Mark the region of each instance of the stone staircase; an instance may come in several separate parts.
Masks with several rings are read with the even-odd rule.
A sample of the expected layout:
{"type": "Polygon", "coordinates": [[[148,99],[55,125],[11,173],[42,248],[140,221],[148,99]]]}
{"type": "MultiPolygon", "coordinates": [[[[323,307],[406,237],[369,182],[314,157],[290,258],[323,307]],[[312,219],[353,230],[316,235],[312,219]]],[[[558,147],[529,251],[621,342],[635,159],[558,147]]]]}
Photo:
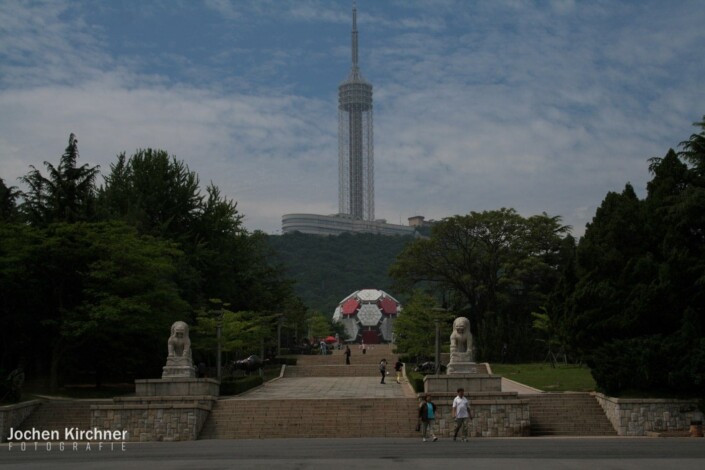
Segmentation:
{"type": "Polygon", "coordinates": [[[529,400],[531,428],[531,436],[549,436],[553,435],[570,436],[614,436],[618,435],[594,396],[587,393],[543,393],[532,395],[521,395],[521,397],[529,400]]]}
{"type": "MultiPolygon", "coordinates": [[[[360,377],[379,376],[380,374],[377,364],[370,364],[368,365],[350,365],[346,366],[332,365],[320,365],[286,366],[284,373],[284,377],[360,377]]],[[[393,367],[387,366],[391,376],[393,372],[393,367]]]]}
{"type": "MultiPolygon", "coordinates": [[[[419,433],[415,431],[418,402],[416,398],[344,398],[298,399],[294,397],[283,400],[249,399],[245,396],[231,399],[221,399],[215,404],[198,439],[239,439],[305,437],[311,438],[386,437],[418,437],[419,433]]],[[[335,350],[329,355],[307,355],[297,356],[297,366],[286,366],[283,378],[314,377],[377,377],[379,373],[378,364],[382,358],[387,359],[391,381],[394,375],[393,365],[397,358],[388,345],[376,345],[363,354],[358,346],[352,347],[351,365],[345,365],[344,350],[335,350]]]]}
{"type": "MultiPolygon", "coordinates": [[[[392,346],[388,345],[375,345],[371,348],[367,348],[364,355],[358,345],[351,345],[351,365],[367,365],[378,364],[382,358],[387,360],[388,364],[394,365],[398,356],[392,352],[392,346]]],[[[303,355],[297,356],[297,366],[306,365],[345,365],[344,347],[342,350],[334,349],[332,353],[325,356],[319,355],[303,355]]]]}
{"type": "Polygon", "coordinates": [[[216,403],[198,439],[249,439],[298,437],[311,438],[396,437],[416,437],[420,435],[415,431],[417,402],[414,398],[393,399],[379,398],[363,398],[359,399],[294,399],[283,401],[233,399],[220,400],[216,403]]]}
{"type": "Polygon", "coordinates": [[[76,427],[80,429],[86,430],[91,428],[91,413],[90,406],[95,405],[104,404],[113,402],[112,400],[98,399],[44,399],[42,403],[34,411],[18,428],[21,430],[30,430],[33,428],[40,430],[58,430],[63,435],[64,428],[76,427]]]}
{"type": "Polygon", "coordinates": [[[325,356],[319,355],[302,355],[297,357],[297,366],[286,366],[284,377],[362,377],[379,376],[378,363],[383,359],[387,360],[387,368],[391,376],[395,375],[393,367],[398,355],[393,354],[389,345],[375,345],[363,354],[358,344],[351,348],[351,365],[345,365],[344,349],[340,350],[334,349],[333,353],[325,356]]]}

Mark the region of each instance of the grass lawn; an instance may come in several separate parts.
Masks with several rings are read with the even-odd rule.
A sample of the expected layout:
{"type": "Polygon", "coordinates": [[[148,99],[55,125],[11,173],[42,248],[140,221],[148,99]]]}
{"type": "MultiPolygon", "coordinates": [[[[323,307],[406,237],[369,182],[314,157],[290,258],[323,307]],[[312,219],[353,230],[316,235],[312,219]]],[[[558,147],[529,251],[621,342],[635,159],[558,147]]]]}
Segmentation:
{"type": "Polygon", "coordinates": [[[589,369],[585,366],[560,364],[553,368],[549,363],[503,364],[493,364],[491,366],[493,373],[515,381],[547,392],[556,391],[574,391],[579,392],[594,391],[596,386],[589,369]]]}

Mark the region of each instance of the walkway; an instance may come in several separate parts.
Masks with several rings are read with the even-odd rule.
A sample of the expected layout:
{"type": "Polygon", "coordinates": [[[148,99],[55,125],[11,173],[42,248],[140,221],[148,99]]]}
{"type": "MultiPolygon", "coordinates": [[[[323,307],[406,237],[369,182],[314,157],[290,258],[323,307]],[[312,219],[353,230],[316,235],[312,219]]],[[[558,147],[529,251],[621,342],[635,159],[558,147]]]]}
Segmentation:
{"type": "Polygon", "coordinates": [[[104,445],[101,451],[94,444],[91,451],[66,449],[62,451],[55,445],[52,450],[27,448],[23,453],[18,447],[8,451],[8,444],[0,444],[0,465],[3,469],[42,470],[86,470],[98,468],[102,470],[167,470],[184,469],[217,470],[235,467],[239,470],[260,469],[276,470],[340,468],[346,470],[402,470],[417,469],[442,470],[466,468],[488,470],[543,470],[564,469],[583,470],[608,469],[661,470],[665,469],[698,470],[705,468],[705,447],[702,439],[626,438],[567,438],[472,439],[467,444],[444,439],[434,443],[421,443],[419,439],[388,438],[334,439],[320,439],[216,440],[173,442],[127,443],[124,452],[121,448],[112,451],[104,445]]]}

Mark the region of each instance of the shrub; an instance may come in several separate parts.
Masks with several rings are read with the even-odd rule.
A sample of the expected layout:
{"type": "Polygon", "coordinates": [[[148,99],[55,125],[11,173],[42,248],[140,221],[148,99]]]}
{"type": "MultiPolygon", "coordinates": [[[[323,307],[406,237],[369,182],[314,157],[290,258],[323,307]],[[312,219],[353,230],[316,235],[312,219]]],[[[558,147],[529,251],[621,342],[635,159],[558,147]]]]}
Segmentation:
{"type": "Polygon", "coordinates": [[[297,359],[293,357],[276,357],[274,361],[275,364],[294,366],[297,364],[297,359]]]}
{"type": "Polygon", "coordinates": [[[424,390],[424,385],[423,378],[424,380],[424,375],[418,372],[414,372],[414,371],[407,367],[406,374],[410,384],[414,390],[418,393],[422,393],[424,390]]]}
{"type": "Polygon", "coordinates": [[[234,377],[223,379],[220,386],[220,395],[236,395],[242,393],[263,383],[263,378],[258,375],[249,375],[251,376],[238,377],[234,377]]]}
{"type": "Polygon", "coordinates": [[[596,349],[593,356],[592,373],[599,389],[609,394],[619,395],[623,391],[632,391],[686,394],[697,393],[698,384],[696,384],[698,376],[688,366],[692,367],[690,359],[696,356],[697,351],[687,351],[692,345],[684,344],[676,334],[665,338],[660,335],[655,335],[627,339],[613,340],[596,349]]]}

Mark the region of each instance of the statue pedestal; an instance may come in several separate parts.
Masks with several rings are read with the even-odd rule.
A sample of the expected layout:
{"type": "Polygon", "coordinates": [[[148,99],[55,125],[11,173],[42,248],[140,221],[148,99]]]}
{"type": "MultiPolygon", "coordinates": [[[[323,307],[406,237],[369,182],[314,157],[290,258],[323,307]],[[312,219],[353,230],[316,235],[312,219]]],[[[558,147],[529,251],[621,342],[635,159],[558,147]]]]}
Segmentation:
{"type": "Polygon", "coordinates": [[[474,417],[467,422],[469,435],[473,437],[517,437],[530,435],[530,417],[528,400],[518,396],[517,392],[502,392],[502,377],[491,373],[487,364],[478,364],[471,362],[452,362],[447,365],[448,375],[427,375],[424,379],[424,395],[429,394],[438,408],[434,426],[435,433],[442,437],[452,437],[456,423],[452,416],[452,404],[459,388],[463,388],[474,417]],[[465,373],[459,371],[471,371],[465,373]]]}
{"type": "Polygon", "coordinates": [[[163,368],[162,379],[173,378],[195,378],[196,376],[195,369],[190,358],[180,357],[167,357],[166,365],[163,368]]]}
{"type": "Polygon", "coordinates": [[[135,380],[135,397],[115,397],[112,404],[91,405],[91,424],[95,429],[127,431],[129,441],[170,441],[197,440],[214,404],[218,400],[220,381],[207,378],[196,378],[196,371],[193,365],[188,334],[188,326],[185,322],[177,321],[171,326],[171,335],[168,341],[168,354],[161,379],[135,380]]]}
{"type": "Polygon", "coordinates": [[[451,362],[447,366],[446,372],[448,375],[467,374],[478,374],[478,369],[477,364],[473,362],[451,362]]]}
{"type": "Polygon", "coordinates": [[[171,397],[180,396],[185,398],[192,397],[206,396],[217,397],[219,394],[219,382],[214,379],[181,378],[173,377],[171,378],[135,380],[135,395],[139,397],[171,397]]]}
{"type": "Polygon", "coordinates": [[[177,378],[196,378],[195,370],[193,366],[165,366],[163,368],[162,379],[177,378]]]}
{"type": "Polygon", "coordinates": [[[501,376],[484,373],[468,373],[466,374],[440,375],[428,375],[424,377],[424,389],[425,393],[443,392],[456,392],[458,388],[463,388],[466,393],[475,392],[501,392],[501,376]]]}

